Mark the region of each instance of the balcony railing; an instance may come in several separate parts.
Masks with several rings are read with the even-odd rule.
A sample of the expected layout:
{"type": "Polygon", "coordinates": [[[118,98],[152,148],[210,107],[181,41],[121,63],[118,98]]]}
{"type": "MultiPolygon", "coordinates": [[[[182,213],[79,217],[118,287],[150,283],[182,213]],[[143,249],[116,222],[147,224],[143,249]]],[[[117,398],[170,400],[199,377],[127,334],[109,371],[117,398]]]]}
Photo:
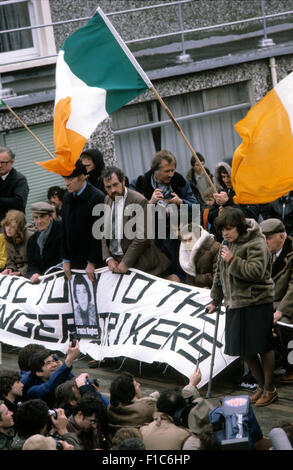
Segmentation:
{"type": "MultiPolygon", "coordinates": [[[[194,0],[180,0],[144,6],[137,8],[123,10],[112,12],[107,12],[106,15],[110,17],[144,11],[177,6],[177,14],[179,27],[176,31],[131,39],[124,42],[128,45],[137,44],[143,42],[148,42],[159,39],[175,37],[180,37],[181,49],[181,55],[182,61],[188,60],[185,43],[186,39],[186,35],[193,33],[198,33],[215,30],[220,30],[228,27],[252,23],[253,22],[259,22],[263,31],[263,45],[273,45],[273,43],[267,36],[267,20],[272,19],[276,19],[280,17],[287,17],[293,14],[293,10],[269,14],[265,14],[265,0],[258,0],[260,8],[262,12],[260,15],[248,18],[238,20],[194,28],[184,29],[183,24],[184,24],[183,11],[182,6],[194,2],[194,0]]],[[[32,30],[49,27],[56,27],[72,23],[80,23],[88,21],[91,17],[88,1],[85,0],[85,4],[88,14],[88,16],[59,21],[43,24],[34,25],[5,30],[0,31],[0,35],[28,30],[32,30]]],[[[57,57],[57,53],[52,55],[43,55],[35,58],[17,59],[17,63],[25,62],[35,60],[52,58],[57,57]]],[[[13,3],[10,1],[1,2],[0,8],[6,4],[13,3]]],[[[11,64],[11,61],[5,63],[1,62],[2,66],[11,64]]]]}

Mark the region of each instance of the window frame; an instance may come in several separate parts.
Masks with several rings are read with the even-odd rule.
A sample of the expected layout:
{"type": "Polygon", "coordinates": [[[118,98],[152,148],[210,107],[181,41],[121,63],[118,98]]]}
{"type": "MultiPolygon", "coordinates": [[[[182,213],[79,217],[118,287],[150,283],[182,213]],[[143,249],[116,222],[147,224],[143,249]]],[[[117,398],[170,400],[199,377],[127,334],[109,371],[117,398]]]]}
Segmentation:
{"type": "Polygon", "coordinates": [[[45,24],[50,24],[52,23],[49,0],[11,0],[9,4],[27,3],[28,7],[33,43],[33,47],[0,53],[0,61],[5,64],[0,66],[0,73],[16,70],[20,70],[37,66],[50,64],[56,62],[56,50],[54,34],[52,26],[36,27],[45,24]]]}

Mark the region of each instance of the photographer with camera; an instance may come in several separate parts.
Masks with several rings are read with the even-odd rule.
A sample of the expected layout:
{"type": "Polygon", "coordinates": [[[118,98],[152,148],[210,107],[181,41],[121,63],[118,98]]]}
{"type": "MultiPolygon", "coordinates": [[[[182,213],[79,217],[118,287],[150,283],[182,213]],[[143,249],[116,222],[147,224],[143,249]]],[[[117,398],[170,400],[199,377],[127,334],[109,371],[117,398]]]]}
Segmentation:
{"type": "Polygon", "coordinates": [[[46,402],[51,409],[53,407],[55,398],[55,390],[58,385],[72,378],[72,366],[73,362],[80,354],[79,344],[77,340],[75,346],[72,346],[72,342],[69,342],[67,353],[64,363],[60,365],[58,357],[55,357],[48,349],[37,351],[33,354],[29,364],[30,372],[21,378],[21,382],[24,383],[25,394],[24,395],[24,400],[27,400],[35,398],[40,398],[46,402]]]}
{"type": "Polygon", "coordinates": [[[74,433],[69,433],[66,426],[67,424],[67,419],[62,409],[49,410],[47,405],[42,399],[32,399],[22,404],[18,409],[15,415],[15,422],[17,430],[17,433],[12,443],[12,450],[22,450],[25,442],[28,438],[34,435],[39,434],[43,436],[52,436],[57,442],[61,441],[62,449],[69,450],[68,445],[72,446],[78,451],[79,447],[77,438],[74,433]],[[69,443],[64,445],[63,442],[69,443]]]}
{"type": "MultiPolygon", "coordinates": [[[[155,235],[156,243],[160,249],[170,260],[172,264],[168,268],[164,274],[168,279],[174,282],[185,282],[185,274],[179,263],[179,248],[180,242],[172,232],[171,213],[177,214],[181,205],[187,205],[189,219],[192,214],[192,206],[200,203],[194,195],[190,185],[186,178],[176,171],[177,162],[175,156],[169,151],[164,149],[157,152],[154,156],[151,163],[151,169],[144,174],[139,176],[130,183],[130,188],[141,193],[152,204],[156,206],[158,216],[155,227],[155,235]],[[160,228],[163,223],[166,227],[166,236],[162,237],[160,234],[160,228]]],[[[179,217],[175,229],[178,230],[180,226],[179,217]]]]}
{"type": "Polygon", "coordinates": [[[90,450],[99,449],[106,450],[109,448],[107,439],[108,437],[108,425],[107,410],[101,398],[88,393],[87,393],[78,400],[76,405],[73,409],[72,415],[68,418],[67,427],[68,432],[75,433],[78,439],[80,450],[90,450]]]}

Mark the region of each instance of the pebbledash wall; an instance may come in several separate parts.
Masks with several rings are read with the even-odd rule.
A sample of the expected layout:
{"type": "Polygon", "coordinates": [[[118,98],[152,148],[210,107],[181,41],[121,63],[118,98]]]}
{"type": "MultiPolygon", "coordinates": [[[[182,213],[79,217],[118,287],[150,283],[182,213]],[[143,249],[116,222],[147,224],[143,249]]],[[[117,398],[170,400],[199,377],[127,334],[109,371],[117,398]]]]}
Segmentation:
{"type": "MultiPolygon", "coordinates": [[[[229,66],[229,61],[221,60],[213,63],[213,57],[208,57],[206,70],[203,64],[200,70],[196,70],[196,59],[192,58],[190,62],[178,64],[173,58],[181,52],[180,35],[173,38],[165,38],[128,45],[152,80],[154,85],[163,99],[178,98],[197,92],[213,90],[219,87],[244,84],[247,95],[247,106],[242,109],[240,117],[244,116],[249,108],[263,97],[273,87],[269,54],[265,57],[247,61],[243,60],[229,66]],[[156,65],[156,50],[162,59],[162,68],[156,65]]],[[[2,74],[2,87],[6,82],[19,96],[26,93],[32,100],[25,106],[15,108],[19,116],[38,136],[43,138],[49,150],[54,152],[53,139],[53,102],[51,93],[49,101],[33,104],[33,89],[35,83],[39,90],[54,90],[54,64],[49,66],[2,74]],[[36,77],[42,69],[46,79],[36,77]]],[[[29,204],[38,200],[45,200],[48,186],[55,184],[63,185],[62,178],[46,172],[27,157],[22,157],[24,150],[28,156],[31,148],[34,161],[39,158],[46,159],[44,152],[8,111],[0,111],[0,143],[11,146],[16,153],[15,167],[24,173],[28,177],[31,188],[29,204]]],[[[191,29],[240,20],[261,15],[260,0],[195,0],[181,5],[184,29],[191,29]]],[[[178,4],[171,7],[161,8],[109,17],[125,41],[172,32],[181,30],[178,21],[178,4]]],[[[61,22],[69,19],[90,16],[99,4],[105,13],[168,3],[168,1],[120,0],[81,1],[75,0],[50,0],[52,22],[61,22]]],[[[208,48],[208,41],[215,45],[222,42],[225,50],[225,40],[230,44],[229,37],[234,37],[235,41],[243,36],[248,38],[261,29],[259,21],[222,28],[211,33],[198,32],[185,36],[187,54],[194,48],[198,50],[200,43],[208,48]]],[[[88,142],[87,147],[99,146],[104,155],[106,164],[117,163],[123,167],[123,159],[120,154],[123,142],[118,145],[119,135],[114,136],[113,129],[118,130],[114,116],[100,124],[88,142]]],[[[293,70],[293,46],[290,53],[274,54],[278,82],[293,70]]],[[[53,27],[57,52],[66,37],[85,23],[69,23],[53,27]]],[[[267,14],[293,10],[293,0],[272,0],[265,2],[267,14]]],[[[216,157],[208,153],[204,143],[200,149],[195,143],[196,149],[205,154],[207,163],[213,171],[216,162],[226,158],[231,158],[233,153],[225,154],[222,148],[216,157]]],[[[153,154],[146,152],[141,158],[144,162],[132,169],[123,168],[131,179],[138,170],[148,169],[153,154]]],[[[130,110],[138,104],[152,103],[156,100],[152,91],[148,91],[125,107],[130,110]]],[[[279,19],[272,19],[267,22],[268,27],[277,27],[279,19]]],[[[186,170],[189,164],[186,155],[180,170],[186,170]]],[[[154,136],[154,146],[152,150],[158,150],[158,142],[154,136]]],[[[293,22],[293,15],[286,18],[287,23],[293,22]]],[[[192,135],[192,126],[196,126],[198,121],[190,121],[192,135]]],[[[228,49],[223,57],[232,56],[228,49]]],[[[239,142],[235,136],[234,148],[239,142]]],[[[254,48],[257,49],[257,35],[254,48]]],[[[120,127],[127,128],[126,122],[122,127],[120,122],[120,127]]],[[[181,154],[175,156],[180,160],[181,154]]]]}

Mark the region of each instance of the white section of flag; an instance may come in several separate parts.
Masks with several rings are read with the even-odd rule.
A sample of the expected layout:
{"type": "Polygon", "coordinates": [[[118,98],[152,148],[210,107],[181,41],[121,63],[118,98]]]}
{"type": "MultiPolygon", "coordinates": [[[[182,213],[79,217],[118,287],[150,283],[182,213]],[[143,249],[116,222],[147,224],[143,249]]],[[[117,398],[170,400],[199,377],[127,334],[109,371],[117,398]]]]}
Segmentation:
{"type": "Polygon", "coordinates": [[[288,114],[292,133],[293,135],[293,72],[292,72],[275,86],[274,89],[281,101],[288,114]]]}
{"type": "Polygon", "coordinates": [[[58,57],[56,72],[56,84],[57,82],[55,104],[60,100],[67,97],[71,97],[71,107],[72,111],[66,126],[67,128],[79,133],[87,139],[89,138],[96,128],[97,122],[101,122],[109,116],[105,108],[106,102],[106,90],[96,87],[91,87],[74,75],[67,64],[64,59],[64,51],[61,50],[58,57]]]}

